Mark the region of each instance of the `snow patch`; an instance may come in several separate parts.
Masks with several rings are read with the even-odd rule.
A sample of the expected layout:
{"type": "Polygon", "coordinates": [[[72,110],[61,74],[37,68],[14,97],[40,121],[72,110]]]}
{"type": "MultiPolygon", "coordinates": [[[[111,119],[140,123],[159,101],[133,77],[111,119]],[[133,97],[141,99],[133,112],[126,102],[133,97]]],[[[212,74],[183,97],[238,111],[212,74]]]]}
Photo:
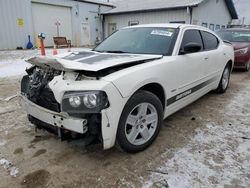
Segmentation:
{"type": "Polygon", "coordinates": [[[250,173],[250,141],[246,141],[240,136],[245,134],[250,135],[250,130],[248,125],[236,125],[230,126],[226,124],[221,126],[214,124],[208,124],[205,130],[197,130],[196,136],[192,139],[188,145],[176,152],[173,158],[166,162],[165,166],[162,167],[158,170],[164,172],[164,174],[152,174],[150,180],[146,183],[145,187],[151,187],[156,182],[161,182],[165,180],[168,184],[170,188],[197,187],[212,187],[214,186],[223,188],[226,184],[230,185],[233,179],[237,179],[240,181],[240,185],[247,187],[249,180],[244,174],[250,173]]]}
{"type": "MultiPolygon", "coordinates": [[[[144,187],[163,187],[178,188],[201,187],[211,187],[224,188],[226,185],[236,187],[250,187],[249,175],[250,173],[250,126],[249,122],[250,116],[250,97],[249,93],[250,89],[250,85],[245,84],[244,89],[237,93],[237,94],[225,108],[222,113],[227,121],[221,125],[214,122],[207,124],[205,128],[198,128],[194,137],[190,138],[190,142],[182,148],[176,150],[173,157],[157,170],[163,173],[152,173],[148,181],[144,185],[144,187]]],[[[167,152],[162,155],[162,159],[169,153],[167,152]]]]}
{"type": "Polygon", "coordinates": [[[16,177],[19,172],[18,168],[14,166],[11,162],[4,158],[3,158],[1,159],[0,160],[0,165],[4,167],[8,171],[10,176],[15,177],[16,177]]]}
{"type": "Polygon", "coordinates": [[[26,68],[32,67],[31,66],[31,65],[23,60],[13,60],[9,61],[4,61],[6,62],[0,61],[0,78],[15,76],[17,76],[24,75],[25,73],[26,68]]]}
{"type": "MultiPolygon", "coordinates": [[[[32,65],[26,62],[25,59],[27,59],[33,56],[38,55],[40,54],[40,50],[21,50],[17,51],[0,51],[0,78],[10,77],[19,76],[26,74],[25,72],[26,68],[28,68],[32,66],[32,65]]],[[[73,51],[77,52],[85,50],[90,50],[86,48],[74,48],[70,50],[73,51]]],[[[58,54],[60,54],[68,52],[68,51],[67,47],[66,49],[58,49],[58,54]]],[[[46,49],[46,54],[48,55],[52,55],[53,53],[53,49],[46,49]]]]}
{"type": "Polygon", "coordinates": [[[8,141],[0,139],[0,146],[4,146],[7,142],[8,141]]]}

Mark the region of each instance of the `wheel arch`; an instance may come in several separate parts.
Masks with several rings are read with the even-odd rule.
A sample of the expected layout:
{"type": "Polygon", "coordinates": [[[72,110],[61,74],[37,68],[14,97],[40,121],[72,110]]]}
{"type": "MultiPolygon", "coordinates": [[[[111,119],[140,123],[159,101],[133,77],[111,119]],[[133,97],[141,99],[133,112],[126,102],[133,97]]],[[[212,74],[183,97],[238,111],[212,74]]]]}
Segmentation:
{"type": "Polygon", "coordinates": [[[139,91],[140,90],[142,90],[150,92],[157,96],[161,102],[163,109],[164,110],[165,110],[166,102],[166,96],[163,86],[161,84],[154,82],[150,83],[148,83],[142,86],[133,93],[135,93],[139,91]]]}
{"type": "Polygon", "coordinates": [[[227,63],[227,65],[229,65],[232,72],[233,68],[233,61],[230,59],[227,63]]]}

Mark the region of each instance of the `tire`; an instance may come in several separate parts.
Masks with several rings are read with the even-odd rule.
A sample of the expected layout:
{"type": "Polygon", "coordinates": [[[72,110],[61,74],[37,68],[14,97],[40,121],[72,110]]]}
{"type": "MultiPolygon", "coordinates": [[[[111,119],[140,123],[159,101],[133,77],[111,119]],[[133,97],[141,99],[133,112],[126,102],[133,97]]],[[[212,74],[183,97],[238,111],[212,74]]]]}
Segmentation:
{"type": "Polygon", "coordinates": [[[246,65],[245,69],[243,70],[246,72],[248,72],[250,68],[250,59],[246,65]]]}
{"type": "Polygon", "coordinates": [[[157,96],[150,92],[141,90],[134,94],[129,100],[125,106],[121,115],[118,128],[116,142],[118,148],[123,150],[123,151],[131,153],[135,153],[143,150],[150,146],[154,140],[155,140],[159,133],[163,118],[163,108],[161,102],[157,96]]]}
{"type": "Polygon", "coordinates": [[[231,68],[229,64],[227,64],[223,72],[218,88],[214,91],[216,91],[216,93],[221,94],[225,93],[228,88],[230,79],[231,72],[231,68]]]}

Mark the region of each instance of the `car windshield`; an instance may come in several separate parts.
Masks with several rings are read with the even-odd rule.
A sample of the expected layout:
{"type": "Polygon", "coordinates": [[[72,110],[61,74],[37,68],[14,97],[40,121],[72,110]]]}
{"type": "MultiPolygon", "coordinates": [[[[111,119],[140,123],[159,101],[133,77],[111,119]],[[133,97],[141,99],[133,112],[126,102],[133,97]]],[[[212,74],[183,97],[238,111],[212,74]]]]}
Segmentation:
{"type": "Polygon", "coordinates": [[[250,31],[219,31],[217,34],[224,40],[226,40],[232,42],[245,42],[250,43],[250,31]]]}
{"type": "Polygon", "coordinates": [[[120,53],[124,53],[145,54],[169,55],[172,53],[172,49],[175,42],[176,38],[177,29],[171,28],[126,28],[118,31],[113,34],[105,40],[98,46],[93,50],[100,52],[120,53]]]}

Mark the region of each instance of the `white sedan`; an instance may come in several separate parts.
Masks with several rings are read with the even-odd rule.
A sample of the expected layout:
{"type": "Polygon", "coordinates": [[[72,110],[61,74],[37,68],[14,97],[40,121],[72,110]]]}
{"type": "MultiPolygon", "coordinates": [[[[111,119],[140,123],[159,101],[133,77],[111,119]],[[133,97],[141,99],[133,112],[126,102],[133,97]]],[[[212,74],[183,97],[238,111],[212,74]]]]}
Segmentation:
{"type": "Polygon", "coordinates": [[[145,149],[154,141],[160,130],[162,120],[209,92],[213,90],[219,93],[223,93],[227,90],[234,61],[234,52],[231,44],[224,42],[213,32],[203,27],[178,24],[156,24],[129,27],[121,29],[105,40],[93,50],[77,52],[71,52],[58,56],[44,57],[38,56],[27,60],[34,66],[27,70],[28,75],[23,77],[21,86],[22,104],[28,114],[29,120],[39,128],[43,128],[57,133],[61,138],[65,135],[78,136],[85,138],[98,138],[102,143],[104,149],[109,149],[115,145],[127,152],[137,152],[145,149]]]}

